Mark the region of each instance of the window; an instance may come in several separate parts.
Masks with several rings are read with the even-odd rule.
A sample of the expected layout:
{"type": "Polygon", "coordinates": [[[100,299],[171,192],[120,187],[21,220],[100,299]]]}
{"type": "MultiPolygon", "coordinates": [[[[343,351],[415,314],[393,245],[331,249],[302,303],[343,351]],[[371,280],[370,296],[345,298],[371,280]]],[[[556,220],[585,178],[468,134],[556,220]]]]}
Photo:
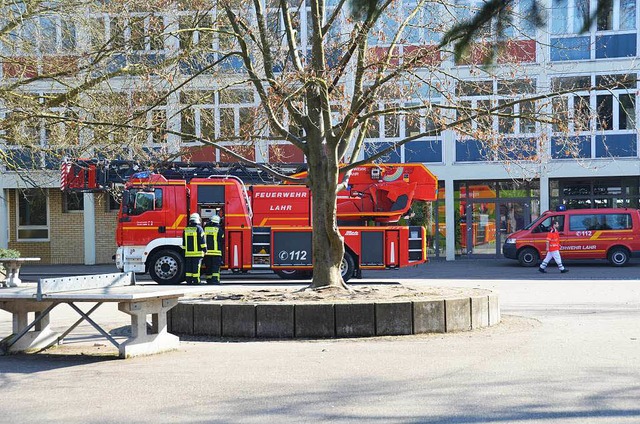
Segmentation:
{"type": "Polygon", "coordinates": [[[139,215],[148,211],[152,211],[162,209],[163,199],[163,194],[162,189],[147,190],[137,189],[131,189],[124,192],[123,199],[123,213],[130,215],[139,215]]]}
{"type": "Polygon", "coordinates": [[[574,133],[588,132],[592,130],[605,131],[635,130],[636,122],[636,98],[635,91],[636,87],[635,74],[620,74],[616,75],[595,75],[595,84],[591,83],[592,77],[565,77],[552,79],[552,90],[576,89],[576,93],[567,94],[553,99],[554,131],[559,132],[568,130],[574,133]],[[594,84],[597,90],[589,90],[594,84]]]}
{"type": "Polygon", "coordinates": [[[157,144],[166,142],[167,115],[166,114],[166,93],[150,91],[146,92],[140,91],[136,91],[131,94],[131,104],[134,110],[134,125],[138,125],[141,128],[149,128],[145,131],[139,130],[131,132],[131,137],[138,137],[143,144],[157,144]]]}
{"type": "Polygon", "coordinates": [[[546,219],[536,226],[532,232],[535,233],[542,233],[549,232],[552,227],[553,222],[556,221],[559,223],[558,231],[564,231],[564,216],[553,216],[546,219]]]}
{"type": "Polygon", "coordinates": [[[179,35],[180,39],[180,49],[187,49],[194,45],[198,45],[206,49],[213,47],[213,31],[211,15],[209,14],[199,14],[189,14],[180,16],[179,21],[179,27],[181,31],[179,35]],[[199,28],[203,30],[195,30],[195,28],[199,28]]]}
{"type": "Polygon", "coordinates": [[[43,54],[51,54],[59,52],[70,52],[76,49],[77,41],[75,24],[71,21],[67,21],[58,16],[41,16],[38,23],[39,28],[40,48],[43,54]]]}
{"type": "Polygon", "coordinates": [[[559,36],[550,39],[551,55],[551,61],[602,59],[620,57],[636,57],[637,43],[635,32],[630,32],[636,30],[636,0],[595,0],[604,7],[598,12],[595,24],[590,28],[585,28],[590,13],[589,8],[590,0],[552,0],[551,23],[551,33],[559,36]],[[580,33],[584,30],[585,34],[580,33]]]}
{"type": "Polygon", "coordinates": [[[597,20],[597,31],[627,30],[631,30],[635,29],[636,0],[612,0],[605,3],[605,7],[598,13],[597,20]]]}
{"type": "Polygon", "coordinates": [[[48,215],[48,198],[46,192],[40,189],[17,190],[17,237],[18,241],[45,241],[49,239],[48,215]]]}
{"type": "Polygon", "coordinates": [[[109,198],[108,205],[108,212],[114,211],[118,211],[120,208],[121,198],[120,196],[110,192],[109,194],[108,192],[108,200],[109,198]]]}
{"type": "Polygon", "coordinates": [[[605,219],[604,224],[604,229],[619,230],[632,229],[632,222],[631,215],[627,214],[607,214],[609,215],[604,215],[605,219]]]}
{"type": "Polygon", "coordinates": [[[589,18],[589,0],[552,0],[551,25],[552,34],[576,34],[583,30],[589,18]]]}
{"type": "MultiPolygon", "coordinates": [[[[382,117],[384,124],[384,134],[385,138],[396,138],[400,136],[399,115],[394,113],[390,113],[392,114],[387,114],[382,117]]],[[[388,105],[383,106],[387,109],[391,109],[395,107],[395,105],[388,104],[388,105]]]]}
{"type": "Polygon", "coordinates": [[[479,133],[489,133],[497,131],[501,134],[514,135],[521,135],[535,133],[536,129],[536,102],[522,99],[521,96],[527,96],[536,92],[536,80],[499,80],[495,87],[492,81],[460,82],[456,89],[456,94],[464,98],[457,102],[460,106],[457,119],[461,120],[472,117],[474,118],[461,124],[458,128],[460,133],[468,135],[479,133]],[[498,97],[497,101],[493,101],[494,97],[498,97]],[[495,107],[495,111],[490,110],[495,107]]]}
{"type": "Polygon", "coordinates": [[[67,213],[68,212],[78,212],[84,210],[84,197],[83,193],[71,192],[64,192],[63,195],[63,212],[67,213]]]}

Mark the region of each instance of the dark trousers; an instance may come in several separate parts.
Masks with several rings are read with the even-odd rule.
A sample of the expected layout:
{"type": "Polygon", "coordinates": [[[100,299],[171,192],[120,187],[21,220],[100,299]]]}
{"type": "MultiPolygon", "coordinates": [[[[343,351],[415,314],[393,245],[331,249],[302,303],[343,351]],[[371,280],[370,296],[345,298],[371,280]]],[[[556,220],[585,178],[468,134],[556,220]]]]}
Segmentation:
{"type": "Polygon", "coordinates": [[[200,281],[200,266],[201,268],[202,257],[185,257],[185,268],[186,284],[198,284],[200,281]]]}
{"type": "Polygon", "coordinates": [[[220,268],[222,264],[222,256],[218,255],[205,255],[204,262],[206,269],[204,276],[209,284],[216,284],[220,282],[220,268]]]}

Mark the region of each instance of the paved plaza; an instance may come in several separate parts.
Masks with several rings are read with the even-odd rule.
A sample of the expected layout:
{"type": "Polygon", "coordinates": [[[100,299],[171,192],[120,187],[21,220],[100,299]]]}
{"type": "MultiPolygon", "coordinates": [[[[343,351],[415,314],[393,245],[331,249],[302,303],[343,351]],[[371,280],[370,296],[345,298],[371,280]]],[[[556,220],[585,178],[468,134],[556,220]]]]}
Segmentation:
{"type": "MultiPolygon", "coordinates": [[[[462,260],[454,262],[434,261],[418,268],[380,272],[366,272],[362,284],[394,284],[398,282],[414,286],[477,287],[496,291],[501,298],[503,322],[498,326],[472,332],[363,339],[283,341],[184,340],[179,351],[121,361],[108,354],[116,350],[84,324],[68,344],[50,354],[0,356],[0,377],[5,400],[0,407],[0,422],[141,423],[145,422],[206,423],[322,422],[421,423],[640,423],[640,296],[639,263],[616,269],[603,264],[567,263],[572,272],[560,275],[555,268],[545,275],[507,260],[462,260]]],[[[226,283],[218,290],[259,289],[283,283],[269,274],[222,276],[226,283]]],[[[33,266],[24,269],[25,281],[45,273],[112,272],[110,267],[56,267],[33,266]]],[[[94,316],[117,336],[126,330],[127,316],[118,313],[112,304],[94,316]]],[[[0,311],[0,329],[5,334],[10,329],[9,314],[0,311]]],[[[54,311],[62,321],[76,319],[64,306],[54,311]]],[[[303,286],[291,282],[288,287],[303,286]]]]}

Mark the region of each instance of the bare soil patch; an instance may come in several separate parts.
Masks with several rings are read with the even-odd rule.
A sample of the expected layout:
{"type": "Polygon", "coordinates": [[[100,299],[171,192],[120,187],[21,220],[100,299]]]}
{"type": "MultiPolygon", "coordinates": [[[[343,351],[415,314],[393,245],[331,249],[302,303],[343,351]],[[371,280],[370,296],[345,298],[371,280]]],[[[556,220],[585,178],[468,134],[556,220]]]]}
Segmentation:
{"type": "Polygon", "coordinates": [[[491,291],[479,289],[439,287],[419,288],[403,285],[381,285],[377,286],[362,286],[352,287],[349,291],[337,288],[306,289],[288,289],[284,288],[245,290],[240,289],[218,293],[205,293],[194,297],[200,300],[205,301],[244,303],[309,303],[322,302],[347,303],[393,301],[438,300],[453,298],[488,295],[491,291]]]}

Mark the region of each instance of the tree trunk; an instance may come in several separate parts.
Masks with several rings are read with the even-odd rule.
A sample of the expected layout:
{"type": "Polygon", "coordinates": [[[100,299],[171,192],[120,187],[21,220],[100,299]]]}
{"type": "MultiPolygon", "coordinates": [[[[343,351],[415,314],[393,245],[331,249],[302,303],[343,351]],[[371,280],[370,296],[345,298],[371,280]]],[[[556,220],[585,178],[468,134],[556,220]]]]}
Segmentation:
{"type": "Polygon", "coordinates": [[[339,172],[337,162],[326,157],[321,147],[320,150],[310,154],[308,158],[310,187],[312,192],[313,258],[314,267],[311,288],[330,287],[346,287],[341,276],[340,267],[344,253],[344,247],[343,238],[338,230],[337,223],[336,189],[338,181],[339,172]]]}

